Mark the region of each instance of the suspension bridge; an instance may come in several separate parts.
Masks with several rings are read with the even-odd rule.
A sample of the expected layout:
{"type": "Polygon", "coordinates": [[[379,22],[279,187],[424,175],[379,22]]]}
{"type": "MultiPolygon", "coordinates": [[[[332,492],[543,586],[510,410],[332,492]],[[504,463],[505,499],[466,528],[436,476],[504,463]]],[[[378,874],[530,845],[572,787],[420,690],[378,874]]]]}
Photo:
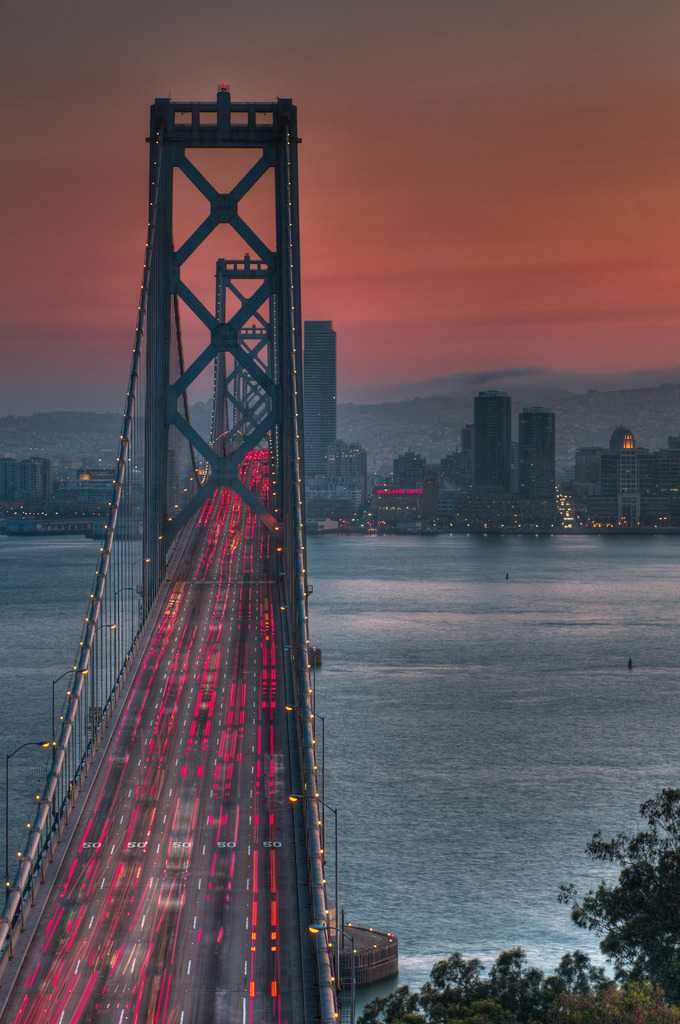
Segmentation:
{"type": "Polygon", "coordinates": [[[340,970],[340,947],[346,938],[326,893],[325,804],[317,788],[316,740],[310,674],[303,492],[302,389],[296,110],[290,100],[237,104],[223,85],[212,103],[156,100],[151,108],[148,225],[136,330],[108,519],[52,761],[24,852],[7,869],[6,900],[0,923],[0,1017],[9,1024],[73,1024],[90,1021],[189,1024],[212,1021],[299,1024],[353,1019],[353,977],[340,970]],[[204,436],[191,424],[189,394],[208,379],[214,397],[211,435],[204,436]]]}

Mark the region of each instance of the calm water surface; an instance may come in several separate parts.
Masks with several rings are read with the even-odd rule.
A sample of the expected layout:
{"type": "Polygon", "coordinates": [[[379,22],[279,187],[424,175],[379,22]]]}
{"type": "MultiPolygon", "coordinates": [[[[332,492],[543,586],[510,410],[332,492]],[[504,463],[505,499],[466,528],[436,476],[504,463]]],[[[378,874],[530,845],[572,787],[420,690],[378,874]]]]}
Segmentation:
{"type": "MultiPolygon", "coordinates": [[[[311,639],[323,647],[323,667],[317,671],[317,711],[326,717],[327,802],[339,808],[341,902],[348,918],[399,934],[402,984],[420,985],[434,961],[457,949],[490,961],[501,950],[520,943],[535,964],[551,970],[563,953],[578,947],[596,952],[596,942],[574,925],[555,899],[560,883],[596,884],[602,873],[582,853],[587,841],[598,827],[607,834],[635,826],[637,805],[663,785],[680,785],[678,611],[680,538],[455,537],[311,538],[309,545],[311,639]]],[[[51,738],[51,680],[73,664],[98,553],[98,542],[81,539],[0,538],[0,754],[30,739],[51,738]]],[[[22,843],[44,752],[30,748],[12,759],[11,850],[22,843]]],[[[4,785],[0,789],[0,820],[4,820],[4,785]]]]}
{"type": "Polygon", "coordinates": [[[597,943],[575,925],[555,899],[560,883],[597,884],[602,871],[584,857],[584,845],[599,827],[607,834],[635,826],[638,805],[663,785],[680,785],[678,634],[680,537],[444,537],[313,538],[309,543],[311,641],[323,647],[323,668],[317,672],[317,711],[326,716],[327,800],[340,810],[341,901],[349,919],[397,932],[400,941],[401,983],[422,984],[433,962],[455,950],[487,960],[519,943],[535,964],[551,970],[564,952],[580,947],[596,953],[597,943]]]}

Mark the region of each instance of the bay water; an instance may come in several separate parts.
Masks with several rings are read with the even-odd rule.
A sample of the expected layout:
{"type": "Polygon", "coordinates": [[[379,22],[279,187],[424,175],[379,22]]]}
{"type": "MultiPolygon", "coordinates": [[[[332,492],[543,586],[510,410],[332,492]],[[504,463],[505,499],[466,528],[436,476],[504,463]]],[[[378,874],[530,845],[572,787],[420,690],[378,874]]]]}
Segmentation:
{"type": "Polygon", "coordinates": [[[600,961],[597,938],[575,926],[557,897],[560,884],[574,882],[582,889],[596,886],[606,870],[588,860],[583,848],[598,828],[607,836],[637,827],[639,804],[663,786],[680,785],[680,680],[678,638],[680,538],[629,536],[453,536],[421,537],[326,537],[309,539],[311,640],[322,647],[323,667],[317,671],[317,712],[325,716],[327,778],[326,801],[339,809],[340,897],[347,919],[397,933],[400,945],[400,984],[421,985],[434,962],[456,950],[489,963],[504,949],[522,945],[533,964],[550,971],[564,953],[581,947],[600,961]]]}
{"type": "MultiPolygon", "coordinates": [[[[678,606],[680,575],[680,537],[621,536],[489,537],[456,535],[424,537],[320,537],[308,542],[311,642],[322,647],[323,663],[316,673],[316,709],[325,721],[326,802],[338,808],[340,897],[346,920],[398,933],[401,976],[381,989],[424,982],[434,961],[456,950],[490,963],[500,951],[521,944],[533,964],[551,971],[564,953],[579,947],[597,956],[597,939],[573,925],[556,896],[562,882],[594,887],[605,872],[585,856],[584,846],[598,828],[606,835],[636,827],[638,805],[664,785],[680,785],[678,606]]],[[[0,538],[0,752],[10,752],[25,741],[52,739],[52,680],[73,665],[98,554],[98,542],[77,538],[0,538]]],[[[46,752],[30,747],[11,759],[10,856],[22,846],[46,752]]],[[[333,839],[329,828],[327,881],[334,886],[333,839]]],[[[55,687],[57,721],[69,677],[55,687]]],[[[4,786],[0,790],[0,821],[4,816],[4,786]]]]}

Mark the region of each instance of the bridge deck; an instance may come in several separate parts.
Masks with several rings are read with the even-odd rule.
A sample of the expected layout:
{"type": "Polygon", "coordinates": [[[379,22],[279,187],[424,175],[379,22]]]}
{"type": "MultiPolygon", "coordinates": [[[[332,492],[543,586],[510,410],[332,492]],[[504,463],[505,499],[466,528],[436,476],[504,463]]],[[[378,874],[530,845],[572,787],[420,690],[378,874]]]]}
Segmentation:
{"type": "MultiPolygon", "coordinates": [[[[103,782],[89,795],[2,1019],[10,1024],[128,1021],[191,1024],[198,1022],[299,1022],[305,1019],[292,808],[286,700],[275,651],[280,648],[277,584],[266,576],[268,535],[229,490],[218,490],[203,513],[170,582],[164,605],[102,765],[103,782]]],[[[249,465],[256,489],[266,487],[264,464],[255,457],[249,465]]]]}

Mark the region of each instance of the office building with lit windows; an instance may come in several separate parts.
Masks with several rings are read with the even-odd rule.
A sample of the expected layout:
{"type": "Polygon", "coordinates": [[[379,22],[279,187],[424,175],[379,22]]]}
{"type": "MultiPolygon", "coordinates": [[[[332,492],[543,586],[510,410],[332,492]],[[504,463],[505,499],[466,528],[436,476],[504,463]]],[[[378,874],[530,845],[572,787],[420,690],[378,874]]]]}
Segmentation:
{"type": "Polygon", "coordinates": [[[474,488],[492,489],[506,493],[511,491],[511,399],[507,393],[498,391],[481,391],[474,400],[474,488]]]}

